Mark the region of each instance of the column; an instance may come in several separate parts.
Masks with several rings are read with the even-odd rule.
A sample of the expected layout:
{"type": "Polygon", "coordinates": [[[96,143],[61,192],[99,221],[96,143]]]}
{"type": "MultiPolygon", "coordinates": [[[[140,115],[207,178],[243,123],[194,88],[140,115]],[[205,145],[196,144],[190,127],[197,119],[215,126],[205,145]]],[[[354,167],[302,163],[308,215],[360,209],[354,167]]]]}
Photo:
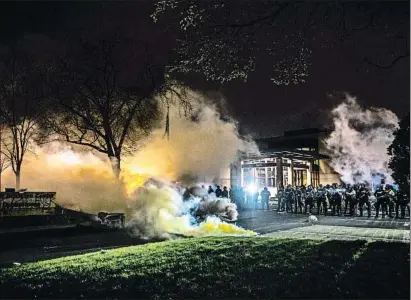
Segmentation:
{"type": "Polygon", "coordinates": [[[290,183],[293,187],[295,185],[294,174],[294,168],[293,159],[290,159],[290,167],[288,169],[288,177],[289,185],[290,183]]]}
{"type": "Polygon", "coordinates": [[[312,184],[312,171],[313,165],[312,167],[312,163],[310,160],[309,165],[309,167],[307,171],[307,186],[312,184]]]}
{"type": "MultiPolygon", "coordinates": [[[[230,165],[230,183],[231,187],[234,186],[241,186],[241,163],[237,162],[230,165]]],[[[204,182],[206,181],[204,178],[204,182]]]]}
{"type": "Polygon", "coordinates": [[[241,174],[240,178],[241,182],[240,183],[240,187],[244,187],[244,170],[242,166],[242,162],[240,165],[241,170],[241,174]]]}
{"type": "Polygon", "coordinates": [[[276,184],[277,188],[283,187],[283,169],[282,158],[280,157],[281,158],[276,158],[276,184]]]}

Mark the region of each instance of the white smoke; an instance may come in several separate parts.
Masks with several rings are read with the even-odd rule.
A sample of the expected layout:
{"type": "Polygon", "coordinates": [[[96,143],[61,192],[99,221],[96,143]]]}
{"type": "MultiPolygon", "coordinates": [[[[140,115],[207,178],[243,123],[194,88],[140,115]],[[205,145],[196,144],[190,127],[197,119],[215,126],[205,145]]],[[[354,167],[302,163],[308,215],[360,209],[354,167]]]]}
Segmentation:
{"type": "Polygon", "coordinates": [[[393,182],[388,167],[389,157],[387,151],[388,147],[394,139],[393,133],[398,125],[398,118],[392,111],[382,108],[363,108],[357,103],[356,98],[346,94],[346,99],[332,111],[334,130],[331,135],[324,141],[331,157],[331,165],[341,176],[341,180],[346,183],[367,183],[372,184],[374,176],[384,175],[387,183],[393,182]]]}
{"type": "Polygon", "coordinates": [[[238,217],[238,213],[236,204],[231,203],[229,199],[225,198],[216,199],[204,198],[200,203],[200,205],[198,209],[198,213],[204,215],[204,216],[209,215],[214,215],[229,221],[236,221],[238,217]]]}
{"type": "Polygon", "coordinates": [[[204,217],[208,215],[214,215],[227,220],[232,221],[236,221],[238,217],[237,205],[233,203],[227,198],[217,198],[215,193],[208,194],[208,190],[199,186],[195,186],[188,189],[188,193],[190,198],[189,200],[192,204],[192,206],[197,206],[196,214],[201,217],[204,217]]]}

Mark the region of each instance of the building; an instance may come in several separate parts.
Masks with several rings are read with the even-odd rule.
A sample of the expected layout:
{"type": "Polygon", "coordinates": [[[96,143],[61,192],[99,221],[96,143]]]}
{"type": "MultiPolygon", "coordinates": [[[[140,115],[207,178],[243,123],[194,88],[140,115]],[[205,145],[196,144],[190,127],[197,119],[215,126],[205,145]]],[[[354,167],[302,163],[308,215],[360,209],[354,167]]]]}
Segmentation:
{"type": "Polygon", "coordinates": [[[238,161],[232,164],[230,168],[230,185],[246,187],[252,186],[260,191],[265,185],[272,193],[276,194],[278,187],[290,185],[312,185],[340,183],[339,174],[334,171],[329,165],[330,157],[326,155],[326,148],[323,141],[325,136],[329,133],[327,130],[321,130],[316,128],[284,132],[283,136],[259,139],[256,142],[260,151],[260,155],[243,154],[238,161]]]}

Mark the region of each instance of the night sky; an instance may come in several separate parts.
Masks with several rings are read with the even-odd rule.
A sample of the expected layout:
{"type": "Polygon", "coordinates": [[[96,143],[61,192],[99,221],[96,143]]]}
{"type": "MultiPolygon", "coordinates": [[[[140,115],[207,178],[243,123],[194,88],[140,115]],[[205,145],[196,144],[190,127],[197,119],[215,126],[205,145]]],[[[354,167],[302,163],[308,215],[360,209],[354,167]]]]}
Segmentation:
{"type": "MultiPolygon", "coordinates": [[[[390,63],[389,52],[400,55],[404,52],[403,44],[391,45],[387,51],[387,44],[392,43],[383,36],[369,30],[364,30],[347,40],[331,48],[315,49],[309,77],[305,83],[297,85],[277,86],[270,82],[267,70],[257,68],[247,82],[233,82],[223,85],[208,82],[200,75],[185,76],[184,80],[192,87],[205,91],[219,91],[225,96],[229,110],[240,123],[242,131],[249,132],[259,136],[271,136],[280,134],[285,130],[324,126],[328,126],[327,113],[338,102],[327,95],[340,91],[346,91],[358,97],[361,105],[385,107],[392,110],[401,117],[409,110],[410,88],[409,57],[401,60],[390,69],[382,69],[366,63],[363,58],[376,49],[381,57],[387,56],[390,63]]],[[[162,60],[167,61],[174,44],[174,35],[165,32],[161,25],[154,25],[149,17],[152,11],[151,0],[131,3],[98,3],[94,2],[28,3],[0,3],[0,42],[5,45],[24,36],[32,36],[31,43],[41,51],[48,51],[41,41],[45,39],[58,40],[63,35],[84,28],[97,19],[104,20],[104,24],[109,27],[121,26],[126,30],[135,31],[138,35],[151,43],[158,52],[154,55],[163,56],[162,60]]],[[[405,30],[409,37],[409,1],[386,3],[403,12],[405,30]]]]}

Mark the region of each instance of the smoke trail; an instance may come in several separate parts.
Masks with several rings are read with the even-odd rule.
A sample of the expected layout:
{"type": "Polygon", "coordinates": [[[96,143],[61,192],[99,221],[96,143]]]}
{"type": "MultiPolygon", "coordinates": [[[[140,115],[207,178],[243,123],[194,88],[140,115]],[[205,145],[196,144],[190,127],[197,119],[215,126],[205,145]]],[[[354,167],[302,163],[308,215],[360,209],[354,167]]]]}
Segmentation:
{"type": "MultiPolygon", "coordinates": [[[[257,148],[253,143],[245,142],[238,136],[236,123],[226,116],[222,118],[213,101],[191,91],[189,95],[194,111],[187,117],[180,116],[178,109],[170,110],[170,140],[163,139],[164,128],[157,128],[135,154],[123,158],[120,183],[113,175],[110,161],[104,156],[81,148],[55,143],[36,149],[36,156],[28,154],[23,166],[22,187],[32,191],[57,191],[57,202],[65,207],[92,213],[101,211],[116,212],[126,212],[126,218],[136,234],[147,237],[166,236],[171,233],[195,236],[204,235],[237,234],[252,234],[239,228],[211,218],[199,226],[193,226],[193,219],[188,213],[192,207],[183,201],[181,195],[170,182],[177,180],[186,174],[193,174],[204,182],[210,182],[223,167],[228,167],[230,163],[236,160],[238,150],[253,151],[257,148]],[[148,179],[153,177],[164,179],[162,181],[148,179]]],[[[236,210],[234,206],[220,201],[218,207],[207,211],[217,214],[224,212],[230,217],[236,218],[236,210]]],[[[3,175],[5,186],[14,186],[14,176],[8,169],[3,175]]],[[[196,199],[197,206],[200,200],[196,199]]]]}
{"type": "Polygon", "coordinates": [[[331,165],[341,176],[342,181],[348,183],[357,183],[364,182],[372,184],[374,176],[385,176],[387,182],[393,182],[388,167],[389,156],[386,150],[393,140],[393,133],[398,125],[398,118],[392,111],[382,108],[364,108],[359,105],[354,97],[346,95],[346,99],[332,111],[334,130],[325,142],[332,158],[331,165]]]}

